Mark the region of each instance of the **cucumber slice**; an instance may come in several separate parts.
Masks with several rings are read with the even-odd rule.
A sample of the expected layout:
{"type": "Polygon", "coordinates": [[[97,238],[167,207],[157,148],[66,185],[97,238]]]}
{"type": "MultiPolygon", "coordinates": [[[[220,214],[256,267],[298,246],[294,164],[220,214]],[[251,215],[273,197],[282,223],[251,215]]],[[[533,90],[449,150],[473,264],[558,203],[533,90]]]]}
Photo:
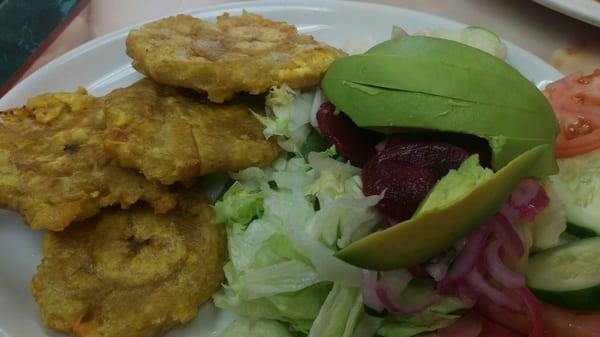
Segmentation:
{"type": "Polygon", "coordinates": [[[575,224],[569,223],[567,223],[566,231],[570,234],[575,236],[578,238],[586,238],[598,236],[598,233],[594,230],[590,229],[586,227],[579,226],[575,224]]]}
{"type": "Polygon", "coordinates": [[[419,31],[415,35],[435,37],[456,41],[484,51],[501,59],[506,59],[506,46],[502,41],[497,34],[485,28],[477,26],[471,26],[460,30],[438,29],[427,29],[419,31]]]}
{"type": "Polygon", "coordinates": [[[476,26],[471,26],[462,30],[461,34],[462,42],[485,51],[499,58],[504,59],[506,58],[506,45],[502,41],[497,34],[485,28],[476,26]]]}
{"type": "Polygon", "coordinates": [[[529,265],[527,276],[529,288],[541,299],[562,307],[578,310],[600,310],[600,236],[581,240],[543,251],[532,256],[529,260],[529,265]]]}
{"type": "Polygon", "coordinates": [[[572,234],[581,237],[600,236],[600,173],[600,150],[596,150],[592,152],[571,158],[558,160],[559,169],[559,174],[550,178],[559,197],[565,206],[566,214],[569,225],[566,230],[572,234]]]}

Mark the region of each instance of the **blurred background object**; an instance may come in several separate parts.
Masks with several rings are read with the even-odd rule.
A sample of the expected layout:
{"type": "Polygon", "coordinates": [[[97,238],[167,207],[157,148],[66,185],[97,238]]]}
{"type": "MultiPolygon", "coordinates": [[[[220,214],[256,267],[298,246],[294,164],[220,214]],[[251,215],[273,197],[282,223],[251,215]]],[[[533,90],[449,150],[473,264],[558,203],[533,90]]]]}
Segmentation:
{"type": "MultiPolygon", "coordinates": [[[[0,88],[6,88],[17,82],[29,65],[33,63],[64,30],[79,13],[86,7],[89,0],[0,0],[0,88]]],[[[0,95],[4,91],[0,89],[0,95]]]]}

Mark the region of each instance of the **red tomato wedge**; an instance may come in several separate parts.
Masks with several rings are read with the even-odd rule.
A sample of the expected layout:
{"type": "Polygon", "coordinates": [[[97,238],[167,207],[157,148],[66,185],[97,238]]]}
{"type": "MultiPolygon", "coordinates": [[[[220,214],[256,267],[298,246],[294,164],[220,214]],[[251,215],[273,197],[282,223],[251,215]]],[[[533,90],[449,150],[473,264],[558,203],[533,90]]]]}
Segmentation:
{"type": "Polygon", "coordinates": [[[552,106],[561,128],[561,132],[557,138],[555,153],[557,158],[563,158],[575,156],[600,148],[600,69],[596,69],[592,74],[584,75],[578,73],[570,75],[547,86],[545,94],[552,106]]]}
{"type": "MultiPolygon", "coordinates": [[[[600,337],[600,313],[580,313],[563,309],[544,303],[543,303],[544,331],[544,337],[600,337]]],[[[527,316],[504,309],[490,303],[477,303],[476,310],[480,315],[518,334],[527,335],[531,329],[531,324],[527,316]]]]}
{"type": "Polygon", "coordinates": [[[480,321],[482,325],[482,330],[478,337],[524,337],[527,335],[518,333],[512,330],[506,328],[483,317],[479,316],[480,321]]]}

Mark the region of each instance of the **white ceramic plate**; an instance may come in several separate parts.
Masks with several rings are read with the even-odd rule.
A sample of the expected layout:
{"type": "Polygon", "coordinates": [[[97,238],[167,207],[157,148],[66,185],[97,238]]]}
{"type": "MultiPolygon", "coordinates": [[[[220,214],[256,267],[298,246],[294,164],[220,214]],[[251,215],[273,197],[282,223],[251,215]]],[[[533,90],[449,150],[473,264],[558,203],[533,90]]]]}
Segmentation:
{"type": "MultiPolygon", "coordinates": [[[[194,16],[211,19],[225,11],[237,14],[244,9],[261,14],[273,19],[286,21],[296,25],[302,32],[314,35],[317,39],[339,47],[343,46],[350,38],[373,44],[388,38],[393,24],[402,25],[409,33],[428,27],[460,28],[465,25],[445,19],[405,9],[353,2],[303,0],[294,1],[294,5],[282,5],[282,1],[269,1],[249,2],[206,8],[191,12],[194,16]]],[[[0,110],[24,104],[28,97],[44,92],[72,90],[79,86],[85,86],[93,95],[102,95],[117,87],[126,86],[141,77],[130,67],[130,59],[126,56],[124,44],[128,29],[94,40],[64,55],[42,68],[19,84],[0,100],[0,110]]],[[[38,309],[28,290],[28,284],[41,257],[40,246],[41,232],[31,230],[23,224],[19,216],[12,212],[0,210],[0,337],[64,336],[57,333],[45,330],[41,325],[38,309]]],[[[215,336],[234,316],[216,309],[209,303],[203,307],[197,319],[185,326],[171,331],[168,336],[187,336],[202,337],[215,336]]],[[[508,43],[508,61],[539,86],[562,76],[555,69],[521,48],[508,43]]]]}
{"type": "Polygon", "coordinates": [[[600,0],[533,0],[542,5],[564,14],[588,23],[600,27],[600,0]]]}

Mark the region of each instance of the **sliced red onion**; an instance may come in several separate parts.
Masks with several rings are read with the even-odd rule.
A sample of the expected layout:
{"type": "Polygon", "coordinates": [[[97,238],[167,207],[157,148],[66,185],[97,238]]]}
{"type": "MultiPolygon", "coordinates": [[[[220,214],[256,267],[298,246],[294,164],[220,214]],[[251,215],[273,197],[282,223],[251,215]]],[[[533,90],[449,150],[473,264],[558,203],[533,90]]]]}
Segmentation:
{"type": "Polygon", "coordinates": [[[529,337],[543,337],[544,331],[543,309],[540,303],[535,296],[527,287],[523,286],[515,289],[515,292],[521,297],[528,309],[530,316],[532,325],[532,329],[529,334],[529,337]]]}
{"type": "Polygon", "coordinates": [[[506,248],[509,253],[510,254],[517,259],[521,258],[525,251],[523,244],[519,236],[516,232],[511,224],[503,215],[497,214],[493,217],[492,217],[488,223],[493,232],[495,237],[500,240],[500,242],[504,248],[506,248]]]}
{"type": "Polygon", "coordinates": [[[397,307],[392,295],[389,287],[387,283],[383,282],[379,282],[376,286],[375,291],[377,296],[379,300],[387,311],[394,314],[401,314],[401,310],[397,307]]]}
{"type": "Polygon", "coordinates": [[[522,218],[531,222],[543,209],[547,207],[549,203],[549,199],[547,195],[543,189],[540,189],[538,194],[527,204],[518,208],[519,211],[522,218]]]}
{"type": "Polygon", "coordinates": [[[527,314],[513,312],[497,305],[487,298],[483,297],[478,300],[474,308],[480,315],[517,333],[523,336],[527,335],[531,330],[531,320],[527,314]]]}
{"type": "Polygon", "coordinates": [[[485,260],[487,264],[487,269],[491,276],[503,286],[510,289],[513,289],[526,286],[525,277],[522,275],[513,271],[507,267],[501,259],[500,252],[502,243],[495,239],[486,249],[485,256],[485,260]]]}
{"type": "Polygon", "coordinates": [[[408,270],[404,269],[400,269],[396,270],[383,272],[379,283],[386,283],[388,287],[391,291],[392,298],[398,298],[406,288],[411,280],[412,280],[412,276],[408,270]]]}
{"type": "Polygon", "coordinates": [[[520,304],[511,298],[507,296],[497,289],[488,283],[479,272],[479,271],[475,269],[466,278],[467,282],[472,288],[476,292],[481,295],[485,296],[497,304],[508,309],[512,310],[516,312],[523,312],[522,308],[520,304]]]}
{"type": "Polygon", "coordinates": [[[459,285],[458,288],[457,293],[459,298],[461,302],[465,307],[469,308],[474,306],[477,300],[477,294],[470,288],[465,285],[459,285]]]}
{"type": "Polygon", "coordinates": [[[394,298],[391,290],[387,282],[379,282],[376,288],[376,292],[385,309],[392,314],[401,315],[408,315],[417,313],[422,311],[434,304],[437,298],[434,293],[427,293],[421,296],[413,297],[409,299],[394,298]]]}
{"type": "Polygon", "coordinates": [[[372,271],[364,270],[363,269],[362,288],[363,303],[367,306],[375,311],[380,312],[384,311],[384,307],[380,300],[375,291],[377,284],[377,273],[372,271]]]}
{"type": "Polygon", "coordinates": [[[549,199],[544,190],[543,187],[533,180],[529,179],[524,179],[517,188],[511,195],[509,199],[510,203],[518,210],[520,218],[530,221],[534,219],[537,214],[549,204],[549,199]]]}
{"type": "Polygon", "coordinates": [[[518,210],[509,202],[505,202],[501,207],[499,213],[504,217],[505,217],[510,224],[514,224],[518,222],[520,219],[520,214],[518,210]]]}
{"type": "Polygon", "coordinates": [[[408,299],[401,296],[413,277],[409,271],[405,269],[400,269],[394,271],[382,273],[382,278],[375,284],[375,292],[380,302],[389,313],[406,315],[416,313],[425,309],[434,303],[437,298],[434,293],[426,293],[421,296],[412,297],[408,299]]]}
{"type": "Polygon", "coordinates": [[[449,326],[442,329],[438,330],[438,337],[477,337],[481,332],[483,327],[481,322],[475,313],[470,313],[463,316],[449,326]]]}
{"type": "Polygon", "coordinates": [[[461,281],[473,270],[483,254],[487,240],[491,233],[486,227],[481,227],[468,236],[466,245],[454,263],[454,264],[444,279],[438,283],[438,291],[444,293],[449,290],[453,283],[461,281]]]}
{"type": "Polygon", "coordinates": [[[511,194],[509,198],[510,201],[514,206],[519,207],[523,206],[530,202],[537,195],[540,188],[538,184],[534,181],[530,179],[524,179],[511,194]]]}

